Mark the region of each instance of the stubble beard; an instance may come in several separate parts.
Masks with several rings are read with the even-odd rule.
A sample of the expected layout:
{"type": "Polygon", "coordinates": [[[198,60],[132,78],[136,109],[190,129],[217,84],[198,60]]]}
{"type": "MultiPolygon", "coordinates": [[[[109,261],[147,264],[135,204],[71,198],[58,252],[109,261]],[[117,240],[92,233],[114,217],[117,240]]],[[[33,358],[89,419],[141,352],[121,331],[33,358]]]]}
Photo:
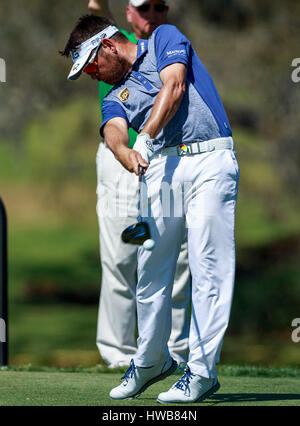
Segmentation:
{"type": "Polygon", "coordinates": [[[113,63],[108,73],[100,73],[99,78],[100,76],[100,80],[107,84],[114,85],[121,81],[127,73],[130,70],[131,66],[126,59],[118,57],[116,57],[113,61],[113,63]]]}

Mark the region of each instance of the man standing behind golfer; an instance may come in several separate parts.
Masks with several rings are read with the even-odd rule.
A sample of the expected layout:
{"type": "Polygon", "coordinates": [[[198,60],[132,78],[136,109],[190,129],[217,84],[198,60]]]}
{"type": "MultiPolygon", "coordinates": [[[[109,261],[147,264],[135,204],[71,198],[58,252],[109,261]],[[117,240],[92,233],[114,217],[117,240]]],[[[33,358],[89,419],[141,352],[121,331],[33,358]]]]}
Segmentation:
{"type": "MultiPolygon", "coordinates": [[[[111,367],[129,364],[136,351],[136,300],[135,296],[137,281],[136,276],[138,247],[122,243],[120,236],[123,230],[137,221],[138,179],[122,167],[105,143],[100,143],[97,155],[97,194],[98,198],[97,209],[99,223],[102,277],[102,283],[99,307],[97,337],[97,346],[104,361],[111,367]]],[[[169,342],[170,353],[177,362],[186,362],[188,354],[188,339],[189,319],[188,315],[190,299],[190,274],[187,255],[187,244],[184,240],[179,255],[175,278],[172,302],[172,331],[169,342]]],[[[154,30],[160,25],[166,22],[168,10],[167,0],[130,0],[126,10],[127,19],[133,30],[131,34],[121,30],[129,40],[136,44],[138,39],[148,39],[154,30]]],[[[90,0],[88,6],[92,14],[112,17],[112,13],[108,6],[108,0],[90,0]]],[[[100,81],[99,86],[100,108],[106,94],[111,90],[112,86],[100,81]]],[[[129,145],[132,149],[138,135],[133,129],[129,129],[129,145]]]]}

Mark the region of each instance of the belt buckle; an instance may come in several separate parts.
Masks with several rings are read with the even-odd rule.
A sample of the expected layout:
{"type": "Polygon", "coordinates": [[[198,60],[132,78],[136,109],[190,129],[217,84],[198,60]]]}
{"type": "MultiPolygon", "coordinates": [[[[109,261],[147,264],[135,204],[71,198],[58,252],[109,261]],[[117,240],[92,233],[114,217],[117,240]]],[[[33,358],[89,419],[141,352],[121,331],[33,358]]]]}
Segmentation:
{"type": "Polygon", "coordinates": [[[183,144],[177,146],[177,152],[178,156],[183,156],[190,155],[191,153],[191,151],[190,146],[183,144]]]}

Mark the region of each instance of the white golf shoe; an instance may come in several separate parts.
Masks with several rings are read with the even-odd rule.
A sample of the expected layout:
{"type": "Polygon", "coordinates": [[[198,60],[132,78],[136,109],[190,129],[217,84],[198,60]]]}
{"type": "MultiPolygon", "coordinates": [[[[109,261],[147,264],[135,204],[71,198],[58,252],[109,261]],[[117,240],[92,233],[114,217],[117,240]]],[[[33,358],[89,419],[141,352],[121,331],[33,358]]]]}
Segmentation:
{"type": "Polygon", "coordinates": [[[170,357],[168,361],[155,365],[151,367],[141,367],[135,366],[134,361],[132,360],[129,368],[121,379],[121,380],[125,380],[120,385],[112,389],[109,395],[111,399],[117,400],[130,399],[136,398],[143,392],[151,385],[165,378],[173,373],[177,368],[177,363],[170,357]]]}
{"type": "Polygon", "coordinates": [[[221,387],[217,379],[208,379],[192,373],[189,367],[187,366],[184,374],[178,382],[172,386],[168,392],[164,392],[159,394],[157,400],[158,402],[167,404],[170,403],[195,403],[200,402],[214,393],[221,387]]]}

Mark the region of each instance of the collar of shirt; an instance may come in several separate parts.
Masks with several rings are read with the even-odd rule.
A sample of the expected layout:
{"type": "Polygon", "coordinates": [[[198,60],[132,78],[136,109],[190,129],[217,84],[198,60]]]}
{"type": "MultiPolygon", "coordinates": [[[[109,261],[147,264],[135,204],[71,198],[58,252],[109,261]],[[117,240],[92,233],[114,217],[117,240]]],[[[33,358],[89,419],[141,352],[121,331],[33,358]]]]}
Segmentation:
{"type": "Polygon", "coordinates": [[[149,40],[139,39],[137,45],[137,55],[135,63],[133,65],[133,69],[137,64],[140,59],[148,52],[148,41],[149,40]]]}
{"type": "Polygon", "coordinates": [[[131,70],[125,75],[122,81],[126,80],[128,78],[132,71],[136,70],[138,66],[139,62],[139,61],[148,51],[148,40],[140,39],[139,39],[137,43],[137,56],[135,61],[133,65],[131,70]]]}

